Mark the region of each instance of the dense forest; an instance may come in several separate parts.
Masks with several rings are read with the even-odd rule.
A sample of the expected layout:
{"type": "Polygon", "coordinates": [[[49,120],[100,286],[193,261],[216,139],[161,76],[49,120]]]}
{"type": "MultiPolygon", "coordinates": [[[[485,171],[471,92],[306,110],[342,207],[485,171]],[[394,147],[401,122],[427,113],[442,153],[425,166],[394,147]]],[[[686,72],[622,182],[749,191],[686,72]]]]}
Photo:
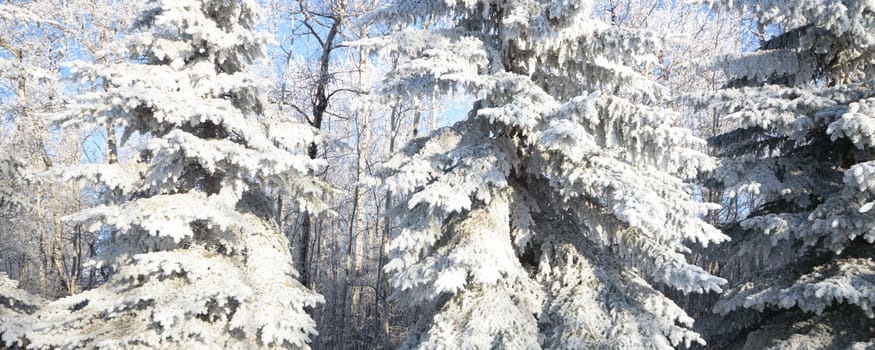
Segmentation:
{"type": "Polygon", "coordinates": [[[0,349],[875,349],[875,13],[873,0],[5,0],[0,9],[0,349]]]}

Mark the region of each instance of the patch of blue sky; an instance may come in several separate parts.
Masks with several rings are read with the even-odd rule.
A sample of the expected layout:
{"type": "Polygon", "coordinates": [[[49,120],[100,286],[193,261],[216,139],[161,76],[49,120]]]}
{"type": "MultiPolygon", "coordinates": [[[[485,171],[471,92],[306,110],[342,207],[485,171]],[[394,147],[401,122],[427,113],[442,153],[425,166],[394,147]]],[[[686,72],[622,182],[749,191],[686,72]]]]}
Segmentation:
{"type": "Polygon", "coordinates": [[[437,126],[439,127],[448,126],[465,118],[466,118],[467,114],[472,108],[475,101],[475,97],[471,95],[465,94],[463,95],[455,96],[449,100],[445,108],[441,111],[443,116],[437,126]]]}

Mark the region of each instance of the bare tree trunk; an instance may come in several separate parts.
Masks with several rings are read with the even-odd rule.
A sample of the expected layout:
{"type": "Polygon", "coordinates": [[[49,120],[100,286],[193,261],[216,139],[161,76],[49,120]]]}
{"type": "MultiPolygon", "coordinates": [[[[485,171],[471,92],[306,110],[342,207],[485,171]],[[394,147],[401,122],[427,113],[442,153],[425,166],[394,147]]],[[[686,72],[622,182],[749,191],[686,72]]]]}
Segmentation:
{"type": "MultiPolygon", "coordinates": [[[[344,304],[342,308],[341,319],[343,329],[342,336],[343,344],[346,344],[350,324],[347,320],[347,315],[353,313],[358,304],[359,290],[355,288],[359,266],[358,256],[359,224],[359,218],[363,202],[361,179],[366,167],[366,153],[370,145],[370,114],[368,110],[356,112],[356,160],[354,171],[353,196],[348,228],[347,254],[345,264],[344,286],[341,300],[344,304]],[[348,301],[348,294],[350,288],[354,289],[352,299],[348,301]]],[[[366,53],[360,50],[358,54],[357,81],[357,90],[362,91],[364,84],[364,72],[366,53]]],[[[362,36],[368,35],[365,31],[362,36]]]]}
{"type": "MultiPolygon", "coordinates": [[[[325,112],[328,108],[330,97],[328,93],[328,85],[330,81],[330,59],[332,50],[335,48],[334,41],[341,27],[342,16],[338,15],[334,17],[331,27],[326,35],[325,39],[321,41],[322,45],[322,52],[320,58],[320,63],[319,78],[316,84],[316,89],[312,103],[312,119],[308,118],[308,123],[317,129],[321,129],[325,112]]],[[[308,250],[310,243],[312,224],[312,214],[305,211],[302,223],[301,242],[301,250],[299,259],[301,270],[301,283],[312,289],[313,284],[310,278],[308,262],[308,250]]],[[[318,158],[318,145],[313,141],[308,148],[308,156],[312,159],[318,158]]]]}
{"type": "Polygon", "coordinates": [[[23,277],[26,275],[27,271],[28,255],[24,252],[22,252],[19,259],[18,278],[22,285],[20,287],[24,288],[24,282],[28,281],[23,277]]]}
{"type": "MultiPolygon", "coordinates": [[[[47,274],[46,269],[48,265],[48,253],[46,249],[46,233],[45,224],[42,222],[37,222],[39,235],[39,249],[40,255],[38,269],[38,279],[39,293],[45,297],[47,294],[47,274]]],[[[39,218],[45,217],[45,211],[43,207],[42,196],[38,196],[36,208],[37,216],[39,218]]]]}
{"type": "MultiPolygon", "coordinates": [[[[27,151],[38,152],[42,161],[44,166],[48,168],[52,166],[52,162],[45,148],[45,142],[43,134],[35,136],[32,133],[37,130],[42,131],[44,130],[42,123],[33,116],[32,110],[27,92],[27,79],[24,73],[20,72],[17,81],[16,96],[21,107],[21,112],[20,119],[16,121],[18,136],[25,140],[35,140],[34,148],[27,151]],[[27,131],[26,125],[31,125],[32,129],[27,131]]],[[[20,66],[25,67],[24,52],[20,50],[10,50],[16,58],[20,66]]],[[[5,43],[0,42],[5,47],[5,43]]],[[[30,144],[30,142],[25,142],[25,144],[30,144]]]]}
{"type": "Polygon", "coordinates": [[[65,289],[68,296],[77,293],[78,289],[75,277],[75,273],[68,268],[64,262],[64,254],[62,245],[63,225],[61,217],[58,213],[52,213],[54,233],[51,244],[52,250],[51,256],[54,269],[58,275],[65,289]]]}
{"type": "MultiPolygon", "coordinates": [[[[375,309],[378,313],[375,319],[375,328],[379,330],[378,336],[382,345],[382,348],[387,349],[391,348],[391,344],[390,323],[388,298],[389,294],[389,285],[383,270],[383,266],[385,265],[386,249],[391,232],[391,219],[389,215],[385,215],[380,242],[378,254],[378,264],[375,299],[375,309]]],[[[392,157],[395,153],[398,131],[400,127],[400,101],[397,100],[390,113],[390,124],[391,128],[390,133],[388,156],[392,157]]],[[[386,194],[384,208],[386,213],[392,208],[392,194],[390,190],[386,194]]],[[[412,135],[415,138],[417,134],[415,126],[412,135]]]]}
{"type": "Polygon", "coordinates": [[[414,98],[413,102],[414,104],[414,112],[411,133],[411,138],[415,138],[419,133],[419,129],[420,121],[422,113],[422,101],[418,98],[414,98]]]}
{"type": "Polygon", "coordinates": [[[116,138],[115,130],[113,125],[110,123],[106,125],[107,141],[107,164],[116,164],[118,160],[118,148],[116,138]]]}

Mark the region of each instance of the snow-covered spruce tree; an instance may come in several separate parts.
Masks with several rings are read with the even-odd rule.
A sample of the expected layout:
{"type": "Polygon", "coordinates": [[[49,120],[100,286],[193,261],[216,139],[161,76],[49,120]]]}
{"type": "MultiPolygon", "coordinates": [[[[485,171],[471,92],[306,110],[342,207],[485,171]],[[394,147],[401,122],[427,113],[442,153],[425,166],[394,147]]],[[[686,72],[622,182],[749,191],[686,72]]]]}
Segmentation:
{"type": "MultiPolygon", "coordinates": [[[[24,333],[24,328],[32,325],[34,320],[32,314],[47,302],[42,298],[29,293],[18,287],[18,282],[9,278],[5,272],[0,272],[0,319],[4,324],[1,329],[5,332],[12,333],[24,333]]],[[[3,338],[0,338],[0,346],[4,345],[3,338]]]]}
{"type": "MultiPolygon", "coordinates": [[[[11,152],[0,152],[0,211],[8,210],[13,213],[27,205],[27,199],[19,192],[21,185],[26,182],[27,171],[23,162],[11,152]]],[[[40,304],[40,299],[18,289],[18,282],[11,280],[4,272],[0,272],[0,322],[13,317],[13,313],[17,314],[31,312],[40,304]]]]}
{"type": "MultiPolygon", "coordinates": [[[[17,53],[9,48],[18,46],[10,45],[7,37],[0,37],[0,41],[3,45],[0,54],[0,83],[4,87],[0,90],[0,94],[15,96],[0,102],[0,114],[5,119],[12,119],[17,130],[4,130],[0,127],[0,137],[4,138],[0,143],[0,223],[5,226],[9,220],[9,216],[16,216],[28,210],[30,202],[27,194],[22,191],[31,179],[32,169],[28,167],[27,159],[38,155],[32,153],[44,154],[44,150],[35,151],[31,144],[27,144],[22,147],[8,139],[13,138],[17,141],[22,139],[35,140],[40,138],[34,137],[27,138],[20,134],[30,130],[22,126],[33,121],[25,87],[29,79],[37,80],[44,71],[36,66],[25,63],[22,54],[25,50],[19,47],[17,53]]],[[[4,324],[9,320],[16,319],[19,327],[28,323],[29,314],[34,312],[45,301],[18,288],[19,283],[9,278],[5,272],[0,271],[0,324],[4,324]]],[[[30,24],[46,22],[31,12],[18,6],[7,4],[0,4],[0,26],[4,29],[15,28],[19,23],[30,24]]],[[[0,340],[0,348],[4,344],[0,340]]],[[[12,32],[15,36],[19,32],[12,32]]]]}
{"type": "Polygon", "coordinates": [[[26,182],[28,172],[23,161],[16,156],[13,152],[4,150],[4,152],[0,152],[0,209],[14,206],[18,207],[27,202],[22,193],[18,192],[22,184],[26,182]]]}
{"type": "Polygon", "coordinates": [[[411,142],[400,155],[387,163],[386,187],[402,200],[395,212],[403,226],[390,245],[392,257],[386,267],[399,300],[423,307],[422,317],[401,348],[608,349],[650,348],[667,349],[704,340],[690,328],[694,320],[653,286],[658,283],[687,292],[721,291],[722,280],[685,261],[686,240],[704,244],[721,241],[726,237],[698,218],[712,206],[694,201],[695,187],[684,181],[713,166],[712,159],[687,147],[702,142],[685,129],[671,127],[675,113],[633,101],[658,103],[663,89],[634,70],[648,61],[662,41],[651,33],[614,27],[594,19],[590,1],[532,0],[458,1],[444,0],[396,1],[376,11],[371,18],[401,29],[388,36],[358,43],[373,46],[387,55],[405,56],[380,87],[386,95],[408,98],[462,91],[478,99],[465,119],[411,142]],[[435,29],[421,29],[426,21],[435,29]]]}
{"type": "Polygon", "coordinates": [[[735,8],[754,17],[765,31],[776,33],[756,51],[727,58],[721,62],[733,80],[722,90],[700,102],[722,114],[734,128],[712,140],[722,160],[713,177],[742,215],[729,223],[725,232],[734,238],[726,257],[720,258],[723,272],[734,285],[715,305],[715,311],[725,316],[715,328],[715,338],[725,338],[726,347],[761,348],[869,348],[875,346],[875,223],[872,209],[875,199],[875,47],[875,2],[846,0],[826,1],[738,1],[735,8]]]}
{"type": "Polygon", "coordinates": [[[133,62],[117,64],[79,64],[71,68],[77,78],[104,87],[100,91],[83,95],[59,121],[62,126],[110,125],[123,129],[122,144],[137,136],[148,141],[137,157],[127,162],[83,165],[64,171],[65,180],[94,180],[111,191],[110,203],[67,218],[85,229],[112,236],[95,263],[112,268],[113,276],[101,287],[49,303],[28,318],[4,319],[0,324],[0,337],[7,345],[34,348],[194,348],[308,348],[309,337],[315,333],[313,320],[303,311],[323,298],[297,283],[286,238],[276,228],[267,191],[280,191],[303,209],[319,212],[322,185],[307,174],[323,166],[300,153],[313,139],[315,133],[272,112],[261,96],[264,80],[246,69],[263,54],[266,36],[255,31],[257,10],[254,0],[177,0],[150,2],[133,31],[118,47],[131,57],[133,62]]]}

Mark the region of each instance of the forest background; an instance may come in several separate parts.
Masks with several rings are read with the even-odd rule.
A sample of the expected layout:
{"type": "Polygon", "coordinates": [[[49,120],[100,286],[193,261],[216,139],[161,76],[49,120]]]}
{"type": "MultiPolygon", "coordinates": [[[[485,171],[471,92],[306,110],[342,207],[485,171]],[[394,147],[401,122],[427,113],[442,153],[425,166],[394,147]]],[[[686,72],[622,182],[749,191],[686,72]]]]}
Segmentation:
{"type": "MultiPolygon", "coordinates": [[[[263,12],[259,28],[272,35],[266,58],[256,63],[257,73],[271,81],[266,100],[288,115],[319,130],[319,139],[307,147],[305,154],[328,165],[315,175],[333,188],[323,199],[330,210],[318,215],[301,211],[280,194],[274,194],[276,224],[288,239],[300,282],[323,296],[326,301],[310,310],[319,332],[310,345],[320,349],[352,349],[389,348],[402,342],[420,311],[396,304],[383,267],[387,261],[387,244],[400,228],[393,216],[386,214],[397,200],[381,181],[382,164],[400,151],[407,142],[464,118],[477,98],[465,94],[436,98],[426,96],[388,101],[374,96],[372,89],[403,57],[377,55],[356,43],[397,29],[366,16],[382,4],[379,0],[260,0],[263,12]]],[[[133,157],[143,142],[118,143],[122,128],[60,129],[50,127],[48,117],[63,111],[76,96],[102,87],[69,80],[71,61],[106,62],[123,61],[104,45],[124,36],[145,2],[122,0],[71,0],[67,1],[6,1],[0,5],[0,152],[11,153],[24,160],[29,177],[10,188],[0,188],[0,195],[27,197],[28,206],[0,204],[0,271],[19,282],[19,288],[47,299],[57,299],[97,287],[109,279],[111,270],[86,263],[102,251],[108,236],[63,220],[69,215],[104,203],[108,196],[99,188],[82,188],[71,181],[58,181],[51,170],[59,166],[81,164],[113,164],[133,157]]],[[[665,87],[668,95],[659,105],[679,112],[674,126],[688,128],[698,138],[709,139],[736,127],[715,110],[701,109],[690,96],[719,90],[730,81],[716,66],[727,55],[755,51],[781,29],[760,25],[739,12],[713,11],[700,4],[659,0],[595,0],[595,15],[612,26],[651,31],[667,42],[655,55],[655,63],[634,68],[665,87]]],[[[717,228],[744,219],[765,200],[754,193],[728,196],[718,189],[704,187],[696,194],[697,200],[722,204],[704,218],[717,228]]],[[[689,260],[711,273],[733,281],[733,274],[745,274],[753,266],[722,266],[713,248],[694,248],[689,260]]],[[[665,290],[679,305],[709,328],[707,317],[716,295],[692,296],[665,290]]],[[[716,156],[718,150],[699,144],[697,150],[716,156]]],[[[417,25],[427,29],[443,25],[426,21],[417,25]]]]}

